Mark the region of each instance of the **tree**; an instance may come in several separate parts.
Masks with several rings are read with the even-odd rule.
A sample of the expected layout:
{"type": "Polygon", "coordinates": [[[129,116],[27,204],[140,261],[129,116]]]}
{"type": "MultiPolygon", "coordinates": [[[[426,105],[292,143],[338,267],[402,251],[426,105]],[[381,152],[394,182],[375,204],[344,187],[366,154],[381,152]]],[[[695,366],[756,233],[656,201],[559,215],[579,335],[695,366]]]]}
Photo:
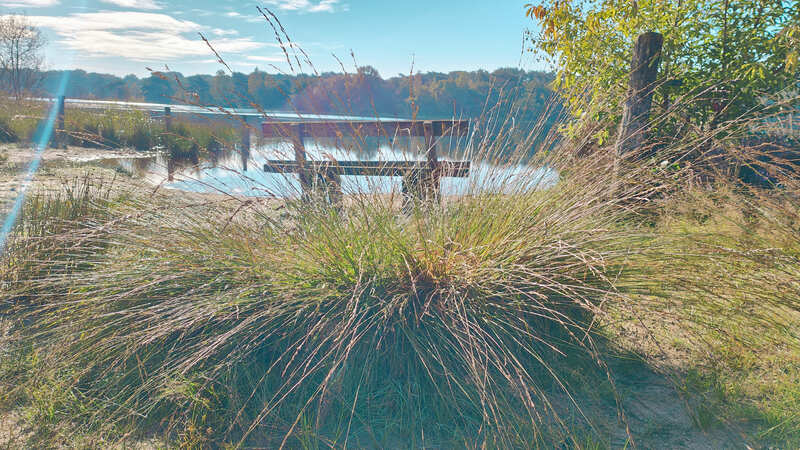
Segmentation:
{"type": "Polygon", "coordinates": [[[595,120],[609,114],[613,116],[620,114],[630,63],[630,53],[633,42],[640,33],[654,30],[664,36],[659,84],[653,103],[665,111],[677,97],[693,98],[692,108],[686,111],[682,120],[712,128],[722,121],[736,117],[756,105],[766,95],[798,86],[798,53],[797,40],[800,35],[800,2],[779,0],[545,0],[537,5],[527,4],[527,15],[540,24],[541,28],[529,32],[531,49],[547,56],[557,68],[556,87],[563,92],[574,115],[595,120]]]}
{"type": "Polygon", "coordinates": [[[32,90],[41,79],[41,71],[44,59],[42,53],[46,40],[38,28],[32,25],[26,17],[17,15],[7,15],[0,17],[0,79],[5,90],[19,100],[24,93],[32,90]]]}
{"type": "Polygon", "coordinates": [[[166,75],[158,72],[153,72],[149,78],[144,78],[141,82],[141,90],[145,101],[159,103],[169,102],[171,96],[175,93],[175,89],[171,85],[166,75]]]}

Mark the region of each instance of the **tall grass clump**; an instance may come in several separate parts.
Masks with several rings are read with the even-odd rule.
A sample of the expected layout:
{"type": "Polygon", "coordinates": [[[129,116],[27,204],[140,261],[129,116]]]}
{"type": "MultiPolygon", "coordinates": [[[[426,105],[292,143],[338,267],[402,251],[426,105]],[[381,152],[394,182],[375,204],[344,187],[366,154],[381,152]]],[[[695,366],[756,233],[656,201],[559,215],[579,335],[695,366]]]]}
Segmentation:
{"type": "Polygon", "coordinates": [[[187,158],[210,157],[215,156],[221,151],[223,146],[231,148],[240,142],[240,133],[235,126],[225,123],[203,122],[187,120],[181,120],[176,122],[170,130],[164,130],[159,137],[160,144],[172,158],[187,158]]]}
{"type": "MultiPolygon", "coordinates": [[[[157,430],[186,445],[327,446],[545,446],[560,442],[575,443],[577,429],[593,429],[570,383],[576,364],[593,368],[601,384],[611,384],[593,326],[607,304],[620,296],[613,284],[629,259],[631,234],[616,227],[627,213],[625,203],[644,191],[624,187],[609,198],[607,176],[610,160],[573,162],[570,177],[552,177],[561,160],[544,153],[513,175],[491,168],[461,196],[444,198],[441,203],[417,203],[407,215],[400,212],[399,193],[351,192],[342,208],[301,199],[290,200],[278,212],[276,200],[189,201],[168,196],[131,202],[106,223],[86,224],[86,232],[103,238],[84,260],[88,270],[77,272],[56,267],[47,275],[21,279],[10,292],[20,299],[36,294],[38,302],[16,302],[15,316],[29,318],[20,339],[33,336],[37,347],[52,356],[52,368],[72,374],[64,388],[79,398],[80,422],[93,426],[112,424],[120,429],[157,430]]],[[[500,133],[488,144],[500,148],[506,135],[500,133]]],[[[493,148],[478,147],[473,153],[484,159],[493,148]]],[[[515,166],[516,159],[493,162],[515,166]]]]}
{"type": "MultiPolygon", "coordinates": [[[[89,266],[88,258],[95,252],[100,241],[94,236],[96,227],[108,219],[109,194],[113,181],[87,175],[64,180],[49,189],[33,191],[26,200],[16,224],[8,238],[3,243],[3,256],[0,268],[0,285],[7,294],[15,291],[15,284],[32,276],[39,277],[55,273],[69,273],[89,266]]],[[[4,300],[3,310],[11,306],[13,296],[7,296],[4,300]]]]}

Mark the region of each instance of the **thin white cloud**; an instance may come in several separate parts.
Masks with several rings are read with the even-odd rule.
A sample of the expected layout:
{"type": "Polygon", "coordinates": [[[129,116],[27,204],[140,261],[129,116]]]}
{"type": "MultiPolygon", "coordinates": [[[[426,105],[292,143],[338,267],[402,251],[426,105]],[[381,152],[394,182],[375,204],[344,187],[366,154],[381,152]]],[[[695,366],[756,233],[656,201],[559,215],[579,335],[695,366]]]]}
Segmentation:
{"type": "Polygon", "coordinates": [[[234,11],[230,11],[224,14],[228,17],[239,19],[247,22],[254,23],[258,23],[264,20],[261,15],[247,15],[243,14],[234,11]]]}
{"type": "Polygon", "coordinates": [[[89,31],[94,30],[144,30],[149,29],[167,32],[183,33],[197,31],[201,31],[204,27],[192,21],[176,19],[166,14],[128,11],[113,12],[105,11],[106,12],[76,13],[65,16],[30,16],[29,19],[37,25],[52,29],[60,34],[66,34],[83,30],[89,31]]]}
{"type": "MultiPolygon", "coordinates": [[[[120,57],[139,62],[168,62],[192,56],[207,56],[212,53],[205,43],[200,40],[196,33],[213,33],[214,29],[191,21],[176,19],[166,14],[126,11],[114,12],[78,13],[65,16],[30,16],[29,20],[36,25],[53,30],[58,36],[57,42],[85,57],[120,57]]],[[[231,53],[236,54],[261,48],[266,46],[249,38],[227,38],[223,37],[210,40],[215,49],[222,54],[231,53]]]]}
{"type": "Polygon", "coordinates": [[[128,8],[150,10],[154,10],[163,9],[163,6],[157,3],[153,0],[101,0],[102,2],[122,7],[128,8]]]}
{"type": "Polygon", "coordinates": [[[250,55],[246,56],[247,61],[266,62],[281,62],[285,60],[283,57],[279,56],[265,56],[250,55]]]}
{"type": "Polygon", "coordinates": [[[216,28],[212,30],[211,30],[214,35],[219,36],[235,36],[239,34],[240,33],[236,30],[230,29],[224,29],[216,28]]]}
{"type": "Polygon", "coordinates": [[[60,4],[60,0],[0,0],[0,5],[8,7],[20,7],[22,8],[27,7],[34,8],[55,6],[60,4]]]}
{"type": "Polygon", "coordinates": [[[322,0],[318,1],[306,0],[266,0],[265,3],[276,7],[281,10],[305,12],[333,12],[338,4],[340,3],[340,0],[322,0]]]}
{"type": "Polygon", "coordinates": [[[215,11],[200,9],[194,8],[189,11],[193,14],[192,15],[205,17],[210,16],[217,14],[215,11]]]}

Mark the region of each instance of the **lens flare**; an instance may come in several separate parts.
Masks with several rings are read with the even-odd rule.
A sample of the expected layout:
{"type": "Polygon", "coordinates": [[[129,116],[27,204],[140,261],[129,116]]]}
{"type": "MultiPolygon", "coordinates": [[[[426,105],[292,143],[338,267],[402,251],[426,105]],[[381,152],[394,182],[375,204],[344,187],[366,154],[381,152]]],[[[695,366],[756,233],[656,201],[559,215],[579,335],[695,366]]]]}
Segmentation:
{"type": "MultiPolygon", "coordinates": [[[[32,183],[35,175],[39,168],[43,154],[47,148],[53,134],[58,114],[58,101],[54,101],[45,122],[41,124],[37,133],[38,137],[34,143],[36,150],[32,159],[28,166],[23,180],[13,205],[3,221],[2,229],[0,229],[0,252],[4,252],[6,247],[8,237],[12,230],[20,213],[25,200],[26,194],[32,183]]],[[[65,94],[70,74],[70,71],[64,71],[57,90],[56,99],[65,94]]]]}

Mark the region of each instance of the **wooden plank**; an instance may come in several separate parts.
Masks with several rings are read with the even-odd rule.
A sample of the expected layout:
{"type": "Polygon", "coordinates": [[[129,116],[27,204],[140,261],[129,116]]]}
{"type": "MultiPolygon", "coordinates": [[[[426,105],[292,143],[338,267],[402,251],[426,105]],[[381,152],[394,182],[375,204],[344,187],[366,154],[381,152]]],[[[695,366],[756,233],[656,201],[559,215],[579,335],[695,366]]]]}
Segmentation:
{"type": "MultiPolygon", "coordinates": [[[[309,170],[338,175],[391,176],[403,176],[410,172],[429,173],[433,172],[427,161],[304,161],[304,167],[309,170]]],[[[439,176],[450,177],[467,177],[469,174],[471,161],[439,161],[437,171],[439,176]]],[[[301,167],[296,161],[280,160],[268,160],[264,166],[264,171],[270,173],[290,173],[300,171],[301,167]]]]}
{"type": "Polygon", "coordinates": [[[307,121],[279,122],[262,122],[262,133],[264,137],[286,137],[290,138],[295,135],[298,127],[303,126],[305,136],[314,137],[327,137],[382,136],[390,137],[399,136],[426,136],[426,128],[428,126],[433,136],[464,136],[468,134],[469,128],[469,120],[435,120],[433,121],[389,121],[385,122],[375,121],[307,121]]]}

